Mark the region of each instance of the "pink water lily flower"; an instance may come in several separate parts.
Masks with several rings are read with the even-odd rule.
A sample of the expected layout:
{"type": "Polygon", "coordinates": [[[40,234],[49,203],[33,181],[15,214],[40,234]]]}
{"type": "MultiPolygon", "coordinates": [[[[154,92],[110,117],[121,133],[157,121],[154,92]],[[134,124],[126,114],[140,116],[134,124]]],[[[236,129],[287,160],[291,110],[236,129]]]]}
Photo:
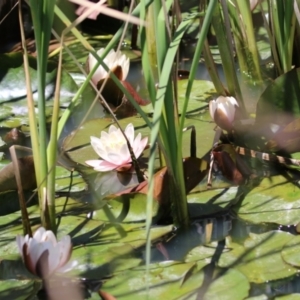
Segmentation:
{"type": "MultiPolygon", "coordinates": [[[[128,164],[132,161],[126,140],[123,135],[120,129],[115,127],[114,125],[110,125],[108,133],[101,130],[101,137],[99,138],[91,136],[91,144],[95,152],[103,159],[97,160],[87,160],[85,163],[94,168],[94,170],[103,172],[112,170],[128,164]]],[[[141,132],[134,139],[134,126],[130,122],[125,129],[125,134],[129,141],[134,153],[137,159],[141,155],[148,142],[148,137],[141,139],[141,132]]]]}
{"type": "Polygon", "coordinates": [[[223,129],[228,131],[232,129],[232,125],[234,120],[235,115],[236,107],[238,107],[238,103],[234,97],[228,97],[220,96],[215,100],[211,100],[209,104],[209,111],[212,118],[219,127],[223,129]]]}
{"type": "Polygon", "coordinates": [[[28,234],[24,237],[18,235],[16,239],[18,248],[27,269],[33,274],[45,279],[50,276],[55,272],[65,272],[71,269],[74,263],[68,263],[71,256],[72,250],[71,238],[68,235],[63,237],[60,241],[58,241],[52,231],[46,230],[41,226],[34,234],[31,238],[28,234]]]}
{"type": "MultiPolygon", "coordinates": [[[[115,52],[112,48],[104,59],[104,63],[107,65],[110,70],[114,71],[117,67],[121,67],[121,78],[118,78],[122,81],[125,80],[128,74],[130,61],[128,57],[127,58],[125,54],[123,54],[119,51],[115,52]]],[[[92,77],[92,81],[96,86],[100,80],[107,77],[108,75],[104,68],[100,65],[92,77]]],[[[88,58],[89,70],[91,71],[97,62],[96,58],[90,53],[88,58]]],[[[101,56],[105,49],[101,47],[101,49],[97,51],[98,56],[101,56]]]]}

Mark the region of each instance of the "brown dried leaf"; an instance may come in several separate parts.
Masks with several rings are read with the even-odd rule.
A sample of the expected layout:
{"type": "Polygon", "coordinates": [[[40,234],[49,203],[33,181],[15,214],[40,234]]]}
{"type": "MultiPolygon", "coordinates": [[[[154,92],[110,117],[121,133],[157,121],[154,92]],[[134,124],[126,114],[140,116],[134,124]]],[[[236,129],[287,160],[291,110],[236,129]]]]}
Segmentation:
{"type": "MultiPolygon", "coordinates": [[[[188,193],[204,178],[207,173],[207,169],[208,167],[207,162],[201,159],[193,157],[183,159],[183,163],[184,173],[185,179],[186,193],[188,193]]],[[[160,170],[154,175],[154,193],[153,198],[157,201],[162,205],[166,205],[170,203],[169,181],[169,177],[166,166],[160,170]]],[[[117,194],[118,195],[139,192],[139,193],[148,194],[148,182],[144,181],[135,187],[128,189],[117,194]]]]}
{"type": "MultiPolygon", "coordinates": [[[[33,157],[31,156],[27,156],[18,159],[22,184],[22,186],[24,190],[30,190],[36,188],[36,182],[34,166],[33,157]]],[[[17,190],[17,186],[15,176],[15,170],[12,162],[8,164],[4,168],[0,170],[0,192],[11,190],[17,190]]]]}
{"type": "Polygon", "coordinates": [[[230,144],[226,144],[216,147],[213,152],[214,159],[222,173],[227,179],[231,181],[235,184],[239,185],[245,182],[249,177],[252,173],[251,171],[240,156],[230,144]]]}

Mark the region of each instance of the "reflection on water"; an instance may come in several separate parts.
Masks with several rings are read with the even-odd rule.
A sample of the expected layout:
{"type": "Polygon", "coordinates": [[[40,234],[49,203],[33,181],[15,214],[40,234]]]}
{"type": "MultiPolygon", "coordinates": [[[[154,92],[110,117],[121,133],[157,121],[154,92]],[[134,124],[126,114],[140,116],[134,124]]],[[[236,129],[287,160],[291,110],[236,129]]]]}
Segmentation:
{"type": "Polygon", "coordinates": [[[99,172],[92,176],[89,181],[90,186],[97,195],[98,200],[102,200],[105,196],[118,193],[130,187],[137,185],[138,183],[137,177],[135,173],[127,172],[123,172],[111,171],[109,172],[99,172]]]}

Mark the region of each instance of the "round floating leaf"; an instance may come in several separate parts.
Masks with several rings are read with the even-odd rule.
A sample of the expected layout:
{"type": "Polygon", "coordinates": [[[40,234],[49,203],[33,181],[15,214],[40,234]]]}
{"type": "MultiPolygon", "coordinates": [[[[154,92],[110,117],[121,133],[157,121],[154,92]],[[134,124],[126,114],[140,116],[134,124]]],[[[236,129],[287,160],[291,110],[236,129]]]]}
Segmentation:
{"type": "Polygon", "coordinates": [[[86,188],[86,184],[78,172],[74,171],[75,172],[72,172],[60,166],[56,166],[55,191],[58,192],[77,192],[84,191],[86,188]]]}
{"type": "Polygon", "coordinates": [[[4,280],[6,281],[1,281],[0,290],[0,298],[4,300],[5,299],[9,300],[10,299],[18,300],[29,299],[35,299],[35,296],[37,292],[41,287],[41,282],[39,282],[32,280],[4,280]]]}
{"type": "Polygon", "coordinates": [[[259,283],[263,283],[272,280],[276,280],[282,278],[289,277],[297,273],[297,269],[285,263],[282,258],[281,251],[285,244],[293,239],[293,235],[285,232],[275,231],[271,231],[263,234],[256,234],[250,233],[250,235],[243,244],[239,244],[231,242],[227,239],[226,251],[223,252],[218,263],[220,267],[232,267],[240,271],[247,277],[250,282],[259,283]]]}
{"type": "Polygon", "coordinates": [[[282,251],[282,256],[284,260],[284,261],[293,266],[300,267],[300,236],[296,236],[287,243],[284,247],[282,251]]]}
{"type": "MultiPolygon", "coordinates": [[[[132,194],[124,194],[108,201],[108,207],[111,213],[112,214],[108,214],[106,210],[103,209],[96,212],[96,219],[103,221],[120,222],[136,222],[145,220],[147,215],[146,208],[147,195],[138,193],[132,194]]],[[[157,214],[159,206],[157,201],[153,201],[153,218],[157,214]]]]}
{"type": "MultiPolygon", "coordinates": [[[[197,112],[204,109],[208,106],[208,102],[216,96],[216,91],[212,82],[204,80],[194,80],[193,87],[190,96],[187,109],[187,113],[190,114],[197,112]]],[[[178,107],[179,115],[182,111],[185,99],[185,95],[188,82],[188,79],[185,79],[177,81],[178,87],[178,107]]],[[[140,107],[147,113],[152,112],[151,108],[151,104],[144,107],[140,107]]]]}
{"type": "MultiPolygon", "coordinates": [[[[9,128],[18,127],[24,124],[28,124],[27,92],[24,67],[23,64],[23,57],[22,53],[14,53],[10,54],[0,54],[0,103],[2,103],[0,108],[1,114],[1,119],[0,126],[9,128]]],[[[49,61],[46,76],[46,86],[45,90],[46,100],[46,116],[49,122],[52,114],[52,109],[56,82],[57,64],[49,61]]],[[[67,107],[77,91],[78,87],[70,75],[62,69],[60,95],[60,107],[67,107]]],[[[32,57],[29,57],[29,70],[31,81],[34,101],[37,103],[37,87],[38,83],[37,78],[38,75],[36,58],[32,57]]]]}
{"type": "Polygon", "coordinates": [[[210,215],[223,211],[227,209],[236,202],[237,187],[230,187],[230,188],[211,190],[206,190],[194,193],[190,193],[188,196],[188,207],[190,215],[193,218],[210,215]]]}
{"type": "Polygon", "coordinates": [[[245,196],[241,205],[235,209],[239,217],[247,221],[258,224],[268,222],[286,225],[294,224],[299,222],[300,192],[299,188],[282,176],[275,176],[273,177],[264,179],[259,185],[258,187],[254,188],[247,194],[245,196]]]}
{"type": "Polygon", "coordinates": [[[269,299],[267,295],[258,295],[260,296],[255,296],[247,298],[245,299],[248,300],[268,300],[269,299]]]}
{"type": "Polygon", "coordinates": [[[246,299],[244,298],[248,295],[250,288],[250,284],[247,278],[240,272],[234,269],[229,269],[224,275],[220,277],[213,281],[208,290],[204,295],[204,300],[216,299],[229,300],[233,299],[238,300],[246,299]]]}
{"type": "Polygon", "coordinates": [[[295,294],[291,294],[275,297],[274,300],[300,300],[300,294],[298,293],[299,294],[293,293],[295,294]]]}
{"type": "MultiPolygon", "coordinates": [[[[152,264],[149,267],[149,277],[147,281],[144,267],[140,267],[118,274],[118,276],[114,277],[103,285],[103,289],[111,294],[118,299],[144,299],[148,294],[148,299],[176,299],[185,292],[191,290],[190,285],[186,288],[182,283],[192,271],[194,267],[194,263],[182,263],[173,261],[160,262],[162,263],[152,264]],[[147,283],[149,284],[149,290],[146,289],[147,283]]],[[[196,281],[194,288],[202,282],[196,281]]]]}
{"type": "MultiPolygon", "coordinates": [[[[62,218],[60,227],[59,236],[62,236],[71,232],[73,246],[72,259],[78,263],[74,268],[73,273],[84,277],[93,278],[101,278],[107,275],[111,275],[115,272],[136,266],[141,263],[141,257],[146,241],[146,233],[144,224],[138,223],[127,224],[125,223],[113,223],[105,225],[97,219],[98,214],[96,211],[95,219],[86,218],[91,214],[84,216],[66,216],[62,218]],[[126,262],[127,258],[130,261],[126,262]]],[[[172,226],[159,226],[151,229],[151,239],[156,240],[171,232],[173,228],[172,226]]]]}

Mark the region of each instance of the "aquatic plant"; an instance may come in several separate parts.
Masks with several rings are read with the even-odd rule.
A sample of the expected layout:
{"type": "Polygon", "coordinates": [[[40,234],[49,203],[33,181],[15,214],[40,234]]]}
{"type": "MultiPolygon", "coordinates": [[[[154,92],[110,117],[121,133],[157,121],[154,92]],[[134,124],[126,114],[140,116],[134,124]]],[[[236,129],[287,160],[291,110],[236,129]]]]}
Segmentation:
{"type": "MultiPolygon", "coordinates": [[[[99,138],[92,136],[91,139],[91,144],[96,153],[103,159],[101,160],[87,160],[86,163],[94,168],[94,170],[103,172],[108,171],[119,168],[126,169],[130,169],[132,160],[126,139],[120,129],[115,127],[114,125],[110,125],[108,133],[101,130],[101,137],[99,138]]],[[[125,128],[124,132],[131,146],[136,158],[138,158],[142,153],[148,141],[147,137],[141,139],[141,132],[134,138],[134,126],[130,123],[125,128]]]]}
{"type": "Polygon", "coordinates": [[[238,107],[238,103],[234,97],[228,97],[220,96],[215,100],[211,100],[209,104],[209,110],[211,117],[219,127],[228,131],[232,129],[232,124],[234,120],[235,115],[236,107],[238,107]]]}
{"type": "Polygon", "coordinates": [[[72,266],[72,264],[67,264],[71,256],[72,248],[71,239],[69,235],[65,236],[58,242],[53,232],[42,227],[36,230],[32,238],[28,234],[24,237],[19,235],[16,239],[19,251],[26,267],[31,273],[45,279],[50,276],[55,272],[67,272],[72,266]]]}
{"type": "MultiPolygon", "coordinates": [[[[130,61],[128,57],[126,57],[126,55],[121,53],[121,51],[116,51],[113,49],[111,49],[108,54],[107,54],[103,60],[103,61],[107,66],[112,73],[116,68],[121,67],[121,70],[119,78],[121,81],[125,80],[128,74],[129,70],[130,61]]],[[[104,66],[100,65],[95,72],[92,77],[92,81],[93,81],[95,85],[102,79],[106,78],[109,74],[103,67],[104,66]]],[[[88,58],[89,70],[92,70],[95,65],[96,65],[97,61],[95,57],[90,53],[88,58]]],[[[105,50],[105,48],[101,48],[101,49],[97,51],[97,55],[101,57],[105,50]]]]}

